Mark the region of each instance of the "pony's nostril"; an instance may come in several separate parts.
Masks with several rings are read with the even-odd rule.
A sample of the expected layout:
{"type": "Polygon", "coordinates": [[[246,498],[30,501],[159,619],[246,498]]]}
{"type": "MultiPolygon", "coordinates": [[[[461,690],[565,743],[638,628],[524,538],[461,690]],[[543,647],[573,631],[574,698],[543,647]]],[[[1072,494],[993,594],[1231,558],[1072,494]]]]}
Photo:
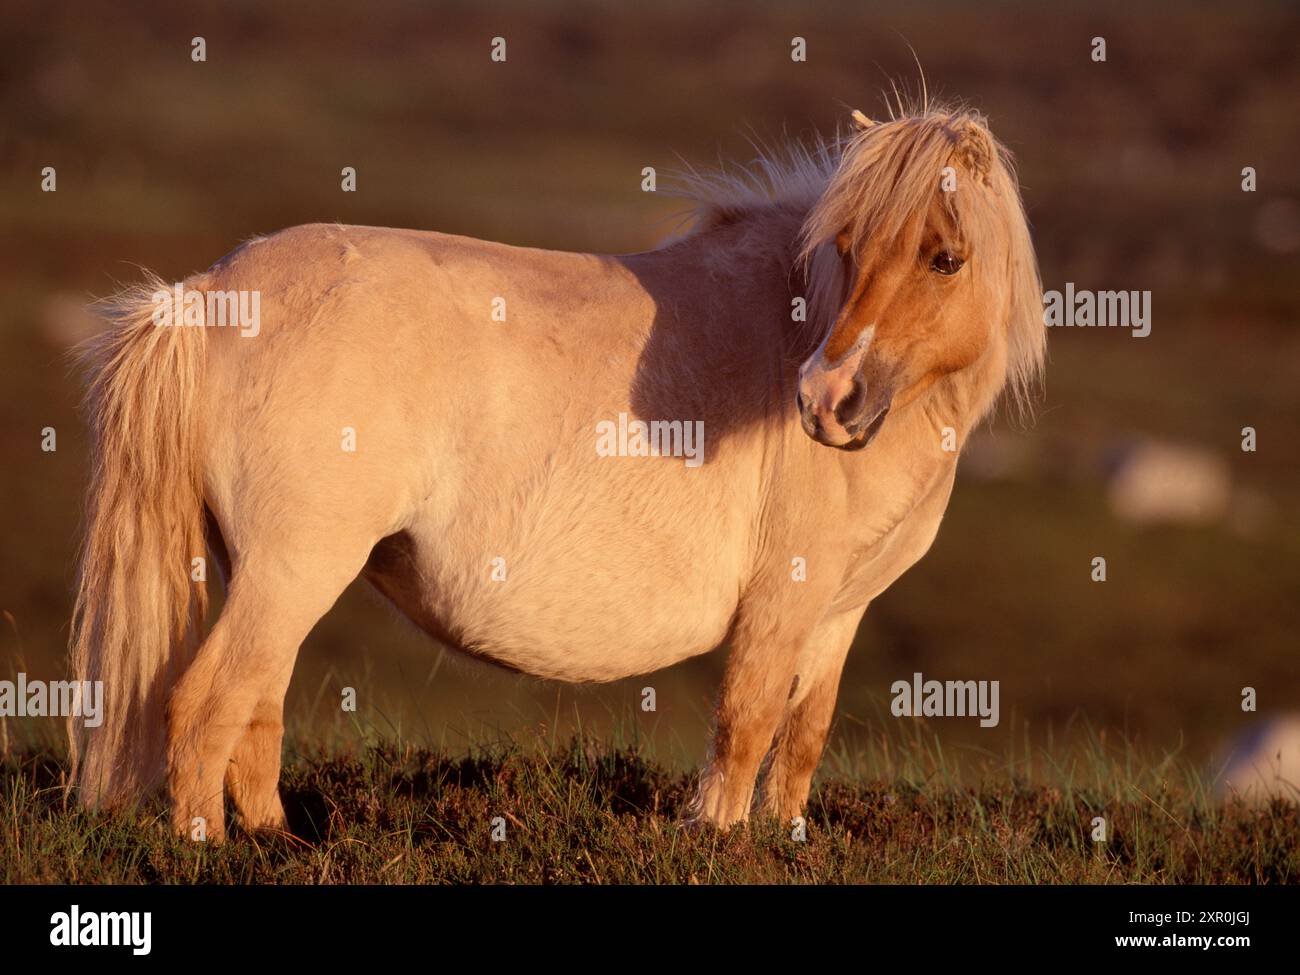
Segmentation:
{"type": "Polygon", "coordinates": [[[861,412],[866,398],[866,386],[859,378],[855,377],[852,390],[835,407],[834,414],[837,421],[842,425],[848,425],[861,412]]]}

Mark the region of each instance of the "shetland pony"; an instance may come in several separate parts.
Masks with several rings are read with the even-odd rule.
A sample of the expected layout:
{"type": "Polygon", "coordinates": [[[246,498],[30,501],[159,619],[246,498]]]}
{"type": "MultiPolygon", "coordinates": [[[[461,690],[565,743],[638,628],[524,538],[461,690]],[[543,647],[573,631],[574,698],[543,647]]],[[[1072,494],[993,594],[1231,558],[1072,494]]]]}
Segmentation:
{"type": "Polygon", "coordinates": [[[103,725],[71,728],[74,784],[86,806],[121,804],[166,781],[174,829],[187,836],[201,816],[209,839],[222,838],[224,789],[247,829],[284,827],[279,790],[283,703],[301,641],[358,574],[438,641],[519,672],[566,681],[615,681],[729,645],[713,743],[690,816],[724,828],[748,817],[766,756],[762,811],[786,819],[800,813],[828,733],[845,656],[867,605],[928,550],[948,502],[960,446],[1005,389],[1022,404],[1041,370],[1045,345],[1037,267],[1010,159],[974,112],[926,109],[877,124],[857,112],[848,136],[763,157],[747,176],[693,176],[694,230],[654,251],[620,256],[550,252],[428,232],[333,225],[299,226],[247,243],[183,286],[203,296],[260,293],[260,328],[211,328],[210,309],[167,309],[171,287],[155,277],[112,301],[111,326],[86,352],[94,463],[70,650],[77,679],[106,682],[103,725]],[[221,567],[228,598],[211,632],[200,638],[207,598],[190,567],[208,551],[221,567]],[[676,431],[702,422],[703,462],[684,463],[676,431]],[[617,451],[599,447],[611,424],[632,432],[617,451]],[[647,450],[645,429],[666,435],[647,450]]]}

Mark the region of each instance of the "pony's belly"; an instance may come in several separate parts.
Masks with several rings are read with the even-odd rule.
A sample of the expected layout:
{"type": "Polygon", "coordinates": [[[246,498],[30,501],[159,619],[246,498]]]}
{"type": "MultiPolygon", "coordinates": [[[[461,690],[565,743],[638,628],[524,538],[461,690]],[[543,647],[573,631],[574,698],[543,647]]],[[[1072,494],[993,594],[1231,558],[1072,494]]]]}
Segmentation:
{"type": "Polygon", "coordinates": [[[727,622],[716,613],[711,620],[698,615],[683,619],[680,606],[676,613],[663,613],[654,609],[612,614],[574,601],[558,627],[548,619],[528,616],[526,608],[507,621],[487,619],[470,609],[456,646],[472,655],[536,677],[577,683],[612,681],[656,671],[717,648],[726,635],[727,622]]]}
{"type": "Polygon", "coordinates": [[[530,574],[526,565],[512,575],[509,558],[499,565],[458,565],[432,557],[421,559],[414,550],[395,560],[381,550],[393,540],[385,540],[367,566],[366,577],[409,619],[436,639],[476,657],[540,678],[579,682],[604,682],[654,671],[715,649],[725,638],[736,606],[738,587],[724,587],[710,573],[658,574],[653,582],[636,573],[630,582],[613,575],[597,579],[575,566],[530,574]]]}

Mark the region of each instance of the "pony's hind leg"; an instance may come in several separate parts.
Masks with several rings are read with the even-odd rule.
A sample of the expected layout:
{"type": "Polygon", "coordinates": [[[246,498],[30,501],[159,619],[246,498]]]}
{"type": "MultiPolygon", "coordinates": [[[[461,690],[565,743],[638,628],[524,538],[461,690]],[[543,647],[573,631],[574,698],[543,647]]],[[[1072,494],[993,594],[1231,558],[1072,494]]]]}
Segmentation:
{"type": "Polygon", "coordinates": [[[239,816],[241,825],[248,830],[266,829],[281,830],[286,828],[286,820],[278,789],[281,768],[283,729],[283,703],[289,680],[287,675],[284,680],[272,682],[273,686],[258,699],[249,721],[236,741],[226,772],[225,783],[239,816]]]}
{"type": "Polygon", "coordinates": [[[277,553],[274,558],[238,558],[226,605],[190,667],[174,688],[168,707],[168,779],[173,828],[182,836],[218,840],[224,836],[223,786],[234,761],[232,794],[250,826],[278,826],[284,821],[276,788],[279,769],[280,711],[300,642],[359,571],[371,546],[369,540],[328,553],[320,550],[277,553]]]}
{"type": "MultiPolygon", "coordinates": [[[[247,726],[237,740],[225,775],[225,786],[233,801],[243,826],[248,829],[284,829],[286,821],[278,790],[283,729],[283,700],[292,672],[292,667],[286,669],[284,677],[259,697],[247,726]]],[[[232,578],[232,564],[220,525],[210,508],[205,507],[206,535],[211,553],[219,568],[224,588],[227,595],[232,578]]]]}

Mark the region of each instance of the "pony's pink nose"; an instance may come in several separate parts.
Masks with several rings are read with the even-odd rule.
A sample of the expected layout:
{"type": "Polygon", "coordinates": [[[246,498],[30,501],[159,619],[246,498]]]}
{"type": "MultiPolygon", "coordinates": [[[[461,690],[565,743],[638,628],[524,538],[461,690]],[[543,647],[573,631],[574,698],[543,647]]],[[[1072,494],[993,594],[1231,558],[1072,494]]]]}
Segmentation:
{"type": "Polygon", "coordinates": [[[811,365],[805,365],[800,374],[797,397],[803,429],[814,440],[825,445],[854,450],[867,446],[879,432],[893,402],[893,385],[886,381],[867,382],[850,366],[827,371],[811,365]]]}
{"type": "Polygon", "coordinates": [[[816,441],[833,446],[840,446],[851,440],[861,430],[858,425],[866,400],[866,387],[855,371],[848,369],[825,370],[814,367],[802,369],[798,390],[798,404],[804,429],[816,441]]]}

